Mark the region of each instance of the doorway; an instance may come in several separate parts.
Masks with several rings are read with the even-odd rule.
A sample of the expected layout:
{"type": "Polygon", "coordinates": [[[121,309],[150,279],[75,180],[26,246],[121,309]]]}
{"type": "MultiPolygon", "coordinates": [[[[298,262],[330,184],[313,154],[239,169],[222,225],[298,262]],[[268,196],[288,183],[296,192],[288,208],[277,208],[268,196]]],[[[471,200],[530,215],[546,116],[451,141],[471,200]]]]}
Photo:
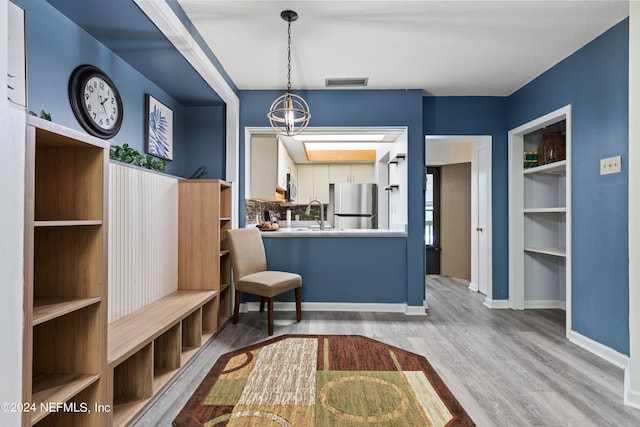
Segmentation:
{"type": "Polygon", "coordinates": [[[431,275],[441,275],[440,242],[440,167],[426,167],[425,215],[425,239],[426,257],[425,261],[426,265],[426,274],[431,275]]]}
{"type": "Polygon", "coordinates": [[[491,164],[491,139],[479,138],[472,143],[471,197],[472,217],[472,252],[471,279],[470,288],[486,295],[490,300],[489,286],[491,279],[491,164]]]}
{"type": "MultiPolygon", "coordinates": [[[[470,202],[471,218],[468,223],[470,238],[467,242],[470,255],[471,269],[469,288],[486,295],[484,304],[492,309],[492,248],[491,241],[492,231],[491,196],[492,188],[491,165],[492,161],[491,146],[492,136],[430,136],[425,136],[425,164],[427,168],[427,186],[429,186],[429,172],[432,168],[436,168],[448,165],[470,164],[470,202]]],[[[427,187],[425,189],[425,247],[429,247],[428,233],[430,200],[427,187]]],[[[433,250],[442,258],[442,241],[434,238],[434,242],[438,243],[433,250]]],[[[425,259],[427,272],[431,275],[432,268],[429,264],[429,248],[425,259]]]]}

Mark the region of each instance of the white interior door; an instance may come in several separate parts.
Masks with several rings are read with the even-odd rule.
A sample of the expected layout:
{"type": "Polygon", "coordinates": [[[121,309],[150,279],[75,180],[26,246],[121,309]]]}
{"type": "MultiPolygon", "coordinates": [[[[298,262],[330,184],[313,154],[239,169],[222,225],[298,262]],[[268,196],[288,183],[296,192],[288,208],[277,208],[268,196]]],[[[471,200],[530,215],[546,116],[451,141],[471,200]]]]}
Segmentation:
{"type": "Polygon", "coordinates": [[[486,295],[491,299],[491,238],[491,138],[475,138],[472,147],[472,268],[471,287],[486,295]]]}

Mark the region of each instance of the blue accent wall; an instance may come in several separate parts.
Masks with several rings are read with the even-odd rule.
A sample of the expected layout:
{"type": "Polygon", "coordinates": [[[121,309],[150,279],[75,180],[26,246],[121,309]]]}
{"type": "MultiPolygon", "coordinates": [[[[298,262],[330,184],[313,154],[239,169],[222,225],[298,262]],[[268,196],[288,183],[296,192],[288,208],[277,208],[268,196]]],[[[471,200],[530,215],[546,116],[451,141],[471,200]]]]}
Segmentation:
{"type": "MultiPolygon", "coordinates": [[[[186,108],[90,35],[45,1],[39,0],[17,0],[16,3],[25,9],[26,20],[28,109],[39,113],[41,109],[51,113],[53,121],[67,127],[83,131],[71,110],[68,95],[68,81],[73,70],[80,64],[92,64],[106,72],[118,87],[123,100],[125,114],[121,130],[109,143],[115,145],[127,144],[144,154],[144,94],[149,93],[171,108],[174,114],[174,161],[168,162],[167,173],[183,176],[197,168],[199,160],[189,154],[189,136],[198,132],[197,127],[203,124],[191,122],[195,107],[190,108],[188,115],[186,108]]],[[[224,128],[211,142],[215,147],[211,155],[217,158],[224,155],[224,128]]],[[[211,123],[205,123],[204,134],[217,133],[212,127],[222,119],[215,117],[211,123]]],[[[223,108],[219,107],[217,113],[223,118],[223,108]]]]}
{"type": "MultiPolygon", "coordinates": [[[[298,92],[308,102],[312,117],[310,123],[310,127],[330,127],[351,126],[355,127],[398,126],[408,127],[408,235],[406,241],[406,251],[392,254],[395,260],[401,260],[406,268],[407,287],[405,291],[407,304],[413,306],[421,306],[424,299],[424,199],[423,185],[424,175],[424,135],[422,127],[422,92],[418,90],[314,90],[298,92]]],[[[244,211],[244,178],[245,172],[244,128],[248,126],[265,127],[269,126],[266,114],[273,100],[283,93],[280,91],[239,91],[240,105],[240,181],[238,186],[240,195],[240,212],[244,211]]],[[[373,246],[364,247],[353,256],[365,259],[374,257],[373,246]]],[[[389,287],[388,283],[380,278],[371,282],[371,286],[375,288],[389,287]]]]}
{"type": "Polygon", "coordinates": [[[577,332],[624,354],[629,354],[628,243],[628,65],[629,29],[628,19],[623,21],[510,96],[508,100],[508,129],[514,128],[568,104],[572,105],[572,259],[573,327],[577,332]],[[622,174],[599,176],[599,159],[617,155],[622,156],[622,174]]]}
{"type": "Polygon", "coordinates": [[[492,299],[508,299],[508,153],[506,116],[507,98],[503,97],[425,97],[423,101],[424,135],[490,135],[492,139],[492,235],[493,260],[492,265],[493,276],[492,299]]]}

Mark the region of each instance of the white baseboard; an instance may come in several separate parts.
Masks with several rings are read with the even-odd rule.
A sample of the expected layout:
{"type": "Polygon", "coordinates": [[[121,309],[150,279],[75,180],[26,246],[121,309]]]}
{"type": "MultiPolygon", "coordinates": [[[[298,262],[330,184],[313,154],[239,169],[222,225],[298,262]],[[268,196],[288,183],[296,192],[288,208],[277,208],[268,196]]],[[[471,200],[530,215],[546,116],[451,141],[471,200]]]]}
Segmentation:
{"type": "MultiPolygon", "coordinates": [[[[398,313],[403,313],[409,315],[426,315],[425,306],[409,306],[403,303],[396,304],[386,303],[350,303],[328,302],[302,302],[302,311],[324,311],[367,312],[398,313]]],[[[274,302],[274,311],[295,311],[295,302],[274,302]]],[[[245,313],[249,311],[259,311],[260,302],[249,302],[240,304],[240,312],[245,313]]]]}
{"type": "Polygon", "coordinates": [[[640,410],[640,392],[635,390],[631,390],[631,381],[630,377],[631,373],[631,359],[629,358],[627,365],[625,369],[624,378],[624,404],[627,406],[633,407],[640,410]]]}
{"type": "Polygon", "coordinates": [[[507,299],[495,300],[488,297],[486,297],[483,303],[483,305],[489,308],[494,309],[508,309],[509,307],[509,300],[507,299]]]}
{"type": "Polygon", "coordinates": [[[527,309],[566,309],[564,301],[554,300],[529,300],[524,302],[524,308],[527,309]]]}
{"type": "Polygon", "coordinates": [[[424,306],[412,306],[406,305],[405,314],[414,316],[421,315],[426,315],[426,300],[424,306]]]}
{"type": "Polygon", "coordinates": [[[620,368],[626,370],[628,367],[629,357],[611,348],[589,338],[575,331],[571,331],[569,336],[570,341],[579,346],[620,368]]]}
{"type": "Polygon", "coordinates": [[[472,291],[476,292],[479,291],[479,285],[472,282],[470,282],[468,288],[472,291]]]}
{"type": "Polygon", "coordinates": [[[631,374],[630,365],[630,358],[627,365],[625,369],[624,382],[624,404],[633,408],[640,409],[640,391],[631,389],[630,372],[631,374]]]}

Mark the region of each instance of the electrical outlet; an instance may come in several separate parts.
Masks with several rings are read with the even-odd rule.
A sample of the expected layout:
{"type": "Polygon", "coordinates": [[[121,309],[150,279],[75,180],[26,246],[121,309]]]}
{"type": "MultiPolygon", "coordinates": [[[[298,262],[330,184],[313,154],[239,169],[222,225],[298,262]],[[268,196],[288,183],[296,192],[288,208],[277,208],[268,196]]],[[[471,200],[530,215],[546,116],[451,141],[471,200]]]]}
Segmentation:
{"type": "Polygon", "coordinates": [[[614,156],[616,157],[605,158],[600,160],[600,175],[612,174],[621,172],[621,156],[614,156]]]}

